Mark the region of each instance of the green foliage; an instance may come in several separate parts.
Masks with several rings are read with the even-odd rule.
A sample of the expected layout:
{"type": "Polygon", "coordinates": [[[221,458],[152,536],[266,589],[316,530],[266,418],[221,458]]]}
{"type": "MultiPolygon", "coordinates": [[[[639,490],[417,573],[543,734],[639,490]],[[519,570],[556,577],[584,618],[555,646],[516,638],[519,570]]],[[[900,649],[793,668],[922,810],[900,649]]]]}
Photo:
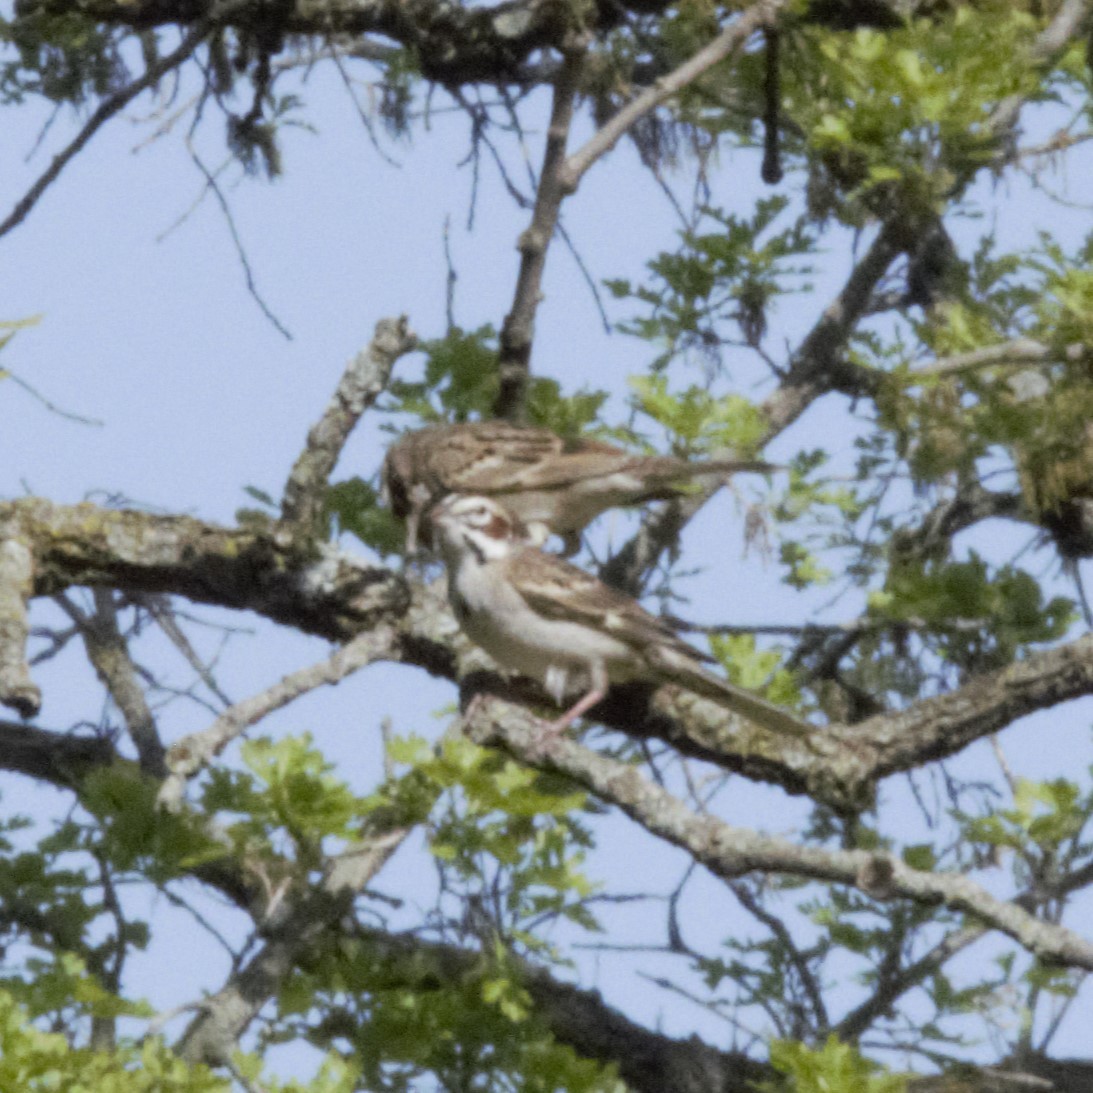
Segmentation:
{"type": "MultiPolygon", "coordinates": [[[[473,1069],[476,1089],[499,1091],[518,1086],[542,1092],[621,1093],[622,1087],[600,1064],[578,1058],[569,1048],[554,1044],[536,1020],[514,946],[549,954],[531,931],[536,924],[562,916],[590,929],[595,925],[583,903],[592,889],[579,868],[587,836],[574,816],[585,807],[585,794],[557,778],[536,772],[459,737],[446,738],[434,747],[418,737],[392,739],[388,755],[403,771],[390,776],[375,794],[351,807],[345,798],[338,823],[354,811],[370,820],[385,814],[395,823],[428,823],[431,847],[450,894],[460,893],[476,911],[461,923],[467,935],[462,957],[422,940],[407,946],[362,934],[334,935],[314,949],[307,963],[284,982],[278,999],[281,1025],[323,1047],[349,1045],[345,1066],[372,1090],[408,1091],[430,1072],[446,1088],[457,1086],[459,1076],[473,1069]]],[[[275,758],[265,744],[249,761],[272,785],[285,780],[273,770],[286,764],[298,773],[301,763],[314,776],[324,777],[324,767],[297,744],[275,758]]],[[[330,832],[336,826],[325,815],[321,827],[330,832]]]]}
{"type": "Polygon", "coordinates": [[[801,695],[792,673],[781,667],[782,654],[775,650],[759,650],[754,635],[710,635],[710,652],[724,667],[730,680],[743,687],[762,694],[775,704],[792,708],[799,704],[801,695]]]}
{"type": "Polygon", "coordinates": [[[404,532],[388,508],[381,505],[378,492],[372,485],[359,477],[355,477],[335,483],[328,488],[324,500],[324,519],[327,525],[327,537],[333,537],[342,532],[351,534],[383,556],[401,553],[404,542],[404,532]]]}
{"type": "Polygon", "coordinates": [[[421,945],[392,959],[364,940],[347,939],[338,952],[327,953],[303,975],[293,977],[302,1000],[317,1002],[328,1016],[310,1025],[301,1009],[296,1017],[285,1001],[297,991],[291,983],[281,997],[282,1012],[289,1024],[320,1047],[336,1038],[347,1058],[346,1067],[360,1076],[357,1087],[384,1093],[412,1093],[431,1074],[443,1089],[460,1088],[460,1080],[473,1073],[473,1089],[496,1093],[518,1088],[544,1093],[624,1093],[611,1068],[578,1057],[570,1048],[554,1043],[529,1012],[528,997],[520,983],[520,973],[500,948],[483,953],[482,958],[456,971],[440,954],[421,945]]]}
{"type": "Polygon", "coordinates": [[[535,771],[463,739],[446,739],[436,751],[419,738],[391,742],[391,758],[410,765],[418,779],[435,787],[439,799],[433,815],[430,843],[433,855],[451,872],[454,882],[464,885],[479,898],[487,891],[499,917],[495,927],[520,946],[544,952],[550,951],[530,928],[535,923],[560,916],[590,930],[597,927],[584,902],[594,889],[581,870],[589,835],[576,816],[585,806],[586,794],[563,780],[535,771]]]}
{"type": "Polygon", "coordinates": [[[42,957],[29,957],[26,962],[26,978],[8,977],[0,981],[0,992],[14,998],[33,1018],[62,1017],[65,1024],[73,1028],[78,1020],[91,1017],[108,1018],[123,1016],[151,1017],[152,1009],[145,1003],[124,999],[103,988],[97,977],[89,973],[85,962],[74,953],[52,950],[42,957]]]}
{"type": "Polygon", "coordinates": [[[771,1064],[789,1078],[789,1089],[796,1093],[903,1093],[907,1087],[906,1078],[887,1073],[877,1064],[865,1058],[852,1046],[841,1042],[832,1034],[820,1049],[812,1049],[800,1043],[777,1041],[771,1044],[771,1064]]]}
{"type": "Polygon", "coordinates": [[[673,446],[683,454],[697,454],[719,449],[730,449],[742,457],[751,454],[764,434],[766,423],[760,411],[744,397],[735,395],[715,397],[704,387],[692,386],[677,395],[669,391],[667,378],[661,374],[645,377],[633,376],[630,382],[637,408],[668,431],[673,440],[673,446]]]}
{"type": "Polygon", "coordinates": [[[365,800],[354,795],[343,781],[333,775],[334,766],[320,754],[309,733],[272,740],[264,736],[244,741],[240,753],[247,770],[213,769],[200,802],[205,810],[239,815],[239,819],[224,829],[240,852],[268,854],[273,850],[289,855],[301,868],[315,867],[325,839],[349,840],[358,833],[361,818],[368,811],[365,800]]]}
{"type": "MultiPolygon", "coordinates": [[[[387,411],[412,415],[418,423],[455,422],[491,418],[499,387],[497,335],[493,328],[487,325],[470,332],[453,327],[444,338],[424,342],[421,347],[426,355],[425,373],[420,381],[393,380],[388,387],[387,411]]],[[[583,432],[595,419],[608,394],[601,390],[583,390],[572,396],[564,396],[557,381],[545,376],[533,376],[530,382],[527,399],[528,416],[531,423],[550,427],[564,436],[574,436],[583,432]]]]}
{"type": "Polygon", "coordinates": [[[716,208],[703,209],[704,231],[683,231],[678,251],[664,252],[648,263],[651,284],[636,288],[623,279],[606,282],[614,297],[634,299],[650,312],[619,327],[624,331],[663,347],[652,366],[654,371],[662,370],[677,353],[694,349],[705,360],[718,360],[719,348],[726,340],[720,324],[733,324],[747,345],[759,345],[766,330],[768,306],[779,296],[792,291],[807,291],[811,266],[798,261],[814,251],[815,237],[802,219],[776,233],[769,230],[789,202],[779,196],[758,201],[754,217],[745,220],[716,208]]]}
{"type": "Polygon", "coordinates": [[[427,356],[423,380],[414,382],[395,378],[389,384],[386,408],[394,412],[407,413],[424,422],[465,421],[475,416],[489,417],[498,392],[498,356],[496,332],[492,326],[486,325],[467,333],[456,326],[442,338],[424,342],[420,347],[427,356]]]}
{"type": "Polygon", "coordinates": [[[162,1093],[229,1093],[231,1083],[202,1066],[189,1066],[176,1057],[155,1037],[140,1045],[124,1042],[109,1052],[74,1047],[63,1034],[41,1031],[29,1021],[27,1015],[8,992],[0,989],[0,1089],[31,1093],[162,1093]]]}
{"type": "Polygon", "coordinates": [[[881,32],[867,27],[840,34],[815,29],[788,43],[784,95],[787,110],[806,135],[807,148],[817,158],[835,191],[822,197],[814,184],[811,194],[814,215],[836,214],[846,224],[861,225],[864,213],[877,214],[896,201],[923,212],[944,199],[959,178],[987,161],[996,149],[986,124],[995,105],[1014,93],[1033,99],[1043,94],[1026,46],[1037,30],[1034,18],[1018,6],[996,2],[954,6],[950,15],[913,20],[903,28],[881,32]]]}
{"type": "Polygon", "coordinates": [[[200,822],[185,815],[164,811],[157,806],[158,785],[134,765],[117,764],[112,767],[95,770],[86,778],[83,804],[97,821],[97,826],[74,829],[77,845],[103,855],[119,870],[133,870],[160,882],[224,856],[225,848],[204,830],[200,822]]]}
{"type": "Polygon", "coordinates": [[[936,649],[946,660],[966,671],[984,670],[1005,665],[1030,646],[1062,638],[1074,619],[1074,604],[1059,595],[1046,601],[1041,585],[1028,573],[1012,566],[991,567],[972,550],[965,561],[925,561],[917,559],[891,567],[884,589],[869,596],[872,613],[906,621],[923,621],[938,628],[936,649]],[[945,630],[945,622],[955,620],[975,620],[982,625],[945,630]]]}
{"type": "MultiPolygon", "coordinates": [[[[438,882],[436,902],[400,934],[390,923],[414,910],[382,892],[365,891],[281,980],[278,1000],[251,1026],[258,1051],[234,1058],[237,1073],[257,1088],[288,1093],[418,1089],[622,1091],[613,1073],[554,1043],[538,1019],[527,960],[557,970],[573,933],[599,931],[585,791],[458,738],[431,745],[416,736],[391,742],[393,773],[365,797],[355,794],[306,734],[244,743],[241,770],[215,766],[202,777],[191,815],[162,814],[154,782],[128,763],[90,774],[73,815],[28,851],[16,820],[0,829],[0,947],[0,1089],[207,1093],[227,1089],[224,1079],[182,1065],[154,1039],[101,1054],[79,1046],[92,1023],[121,1018],[120,1032],[150,1016],[146,1004],[111,990],[124,952],[148,943],[148,925],[111,908],[113,887],[138,883],[172,893],[175,880],[213,864],[288,898],[318,883],[327,853],[408,826],[423,827],[438,882]],[[309,1082],[264,1076],[266,1049],[299,1037],[331,1052],[309,1082]]],[[[937,299],[918,298],[901,263],[878,285],[849,341],[804,363],[861,377],[846,432],[794,457],[786,489],[769,510],[788,585],[859,596],[844,626],[807,627],[790,644],[760,648],[750,634],[712,638],[711,648],[733,680],[786,707],[813,705],[846,722],[930,694],[1065,636],[1074,606],[1018,562],[988,561],[929,522],[969,482],[1020,489],[1023,519],[1035,521],[1093,495],[1093,391],[1089,379],[1093,323],[1093,238],[1066,247],[1045,236],[1030,254],[999,254],[988,232],[971,255],[953,252],[937,299]],[[922,362],[1002,344],[1023,336],[1049,347],[1044,362],[924,374],[922,362]]],[[[811,286],[829,218],[858,230],[894,213],[912,229],[945,210],[964,179],[1003,150],[987,126],[993,110],[1012,93],[1045,102],[1089,79],[1077,46],[1042,80],[1026,48],[1044,22],[1020,5],[931,5],[929,15],[888,31],[831,32],[801,3],[782,32],[780,139],[787,168],[808,170],[808,194],[698,210],[674,247],[649,261],[645,283],[607,282],[633,314],[620,328],[653,346],[648,373],[631,378],[630,420],[610,433],[638,445],[642,426],[686,457],[727,449],[750,456],[767,440],[771,422],[728,367],[738,352],[760,361],[771,378],[800,363],[772,328],[811,286]],[[671,370],[693,361],[703,368],[697,384],[671,370]]],[[[732,891],[757,923],[693,964],[745,1027],[757,1013],[766,1021],[755,1042],[777,1031],[770,1059],[797,1093],[894,1093],[906,1085],[836,1039],[809,1049],[840,1017],[815,1001],[836,978],[870,991],[885,987],[943,933],[970,924],[959,914],[791,878],[748,878],[732,891]]],[[[1007,807],[944,773],[953,826],[934,842],[896,843],[865,817],[815,810],[801,842],[809,846],[891,850],[919,871],[1009,865],[1017,887],[1052,897],[1037,913],[1062,914],[1055,880],[1088,866],[1093,795],[1082,779],[1015,780],[1007,807]]],[[[121,85],[123,35],[72,15],[4,21],[0,97],[89,104],[121,85]]],[[[712,71],[632,132],[647,163],[676,164],[694,139],[708,202],[716,157],[758,142],[764,54],[752,49],[712,71]]],[[[1007,952],[968,984],[936,967],[916,985],[915,1046],[943,1061],[956,1054],[969,1015],[1034,1028],[1038,997],[1071,998],[1075,977],[1007,952]]],[[[497,331],[487,325],[427,342],[422,376],[392,382],[383,408],[418,423],[489,418],[499,389],[497,331]]],[[[727,11],[707,0],[681,0],[660,17],[642,12],[597,42],[585,75],[601,109],[632,99],[638,65],[669,71],[723,28],[727,11]]],[[[383,555],[399,551],[402,537],[369,481],[353,477],[329,487],[320,532],[351,534],[383,555]]],[[[279,127],[300,123],[300,101],[263,92],[260,112],[229,116],[229,145],[248,172],[279,173],[279,127]]],[[[553,378],[532,378],[527,417],[566,436],[603,432],[607,392],[590,386],[568,395],[553,378]]],[[[384,46],[376,110],[392,136],[409,132],[418,66],[413,50],[384,46]]],[[[219,103],[255,58],[226,30],[210,36],[208,65],[219,103]]],[[[255,507],[239,518],[267,528],[278,512],[275,497],[248,486],[255,507]]],[[[879,1043],[895,1043],[907,1030],[895,1008],[870,1019],[879,1043]]],[[[654,768],[668,785],[690,776],[669,763],[654,768]]],[[[273,917],[254,924],[254,945],[266,942],[273,917]]],[[[0,325],[2,348],[29,321],[0,325]]]]}
{"type": "Polygon", "coordinates": [[[90,98],[106,95],[120,87],[128,76],[119,49],[119,32],[100,26],[87,16],[73,12],[55,15],[33,12],[10,20],[0,18],[0,43],[12,46],[17,58],[0,62],[0,101],[8,105],[21,103],[29,96],[40,95],[55,103],[83,104],[90,98]]]}
{"type": "Polygon", "coordinates": [[[1046,859],[1057,861],[1064,853],[1072,855],[1088,853],[1091,845],[1081,838],[1093,812],[1093,794],[1082,792],[1076,783],[1061,778],[1040,782],[1018,777],[1015,782],[1011,807],[991,810],[989,814],[975,817],[959,810],[956,815],[965,837],[974,843],[1017,851],[1028,866],[1046,859]]]}
{"type": "Polygon", "coordinates": [[[527,400],[527,410],[529,422],[535,425],[546,427],[567,438],[577,437],[585,432],[596,422],[598,414],[608,396],[605,390],[583,390],[572,396],[563,396],[559,382],[547,377],[534,377],[530,384],[527,400]]]}
{"type": "Polygon", "coordinates": [[[354,1093],[361,1088],[359,1067],[335,1053],[328,1054],[323,1060],[316,1074],[307,1082],[296,1079],[284,1081],[266,1075],[264,1063],[260,1055],[237,1052],[233,1058],[233,1065],[237,1074],[251,1083],[251,1088],[260,1089],[265,1093],[354,1093]]]}

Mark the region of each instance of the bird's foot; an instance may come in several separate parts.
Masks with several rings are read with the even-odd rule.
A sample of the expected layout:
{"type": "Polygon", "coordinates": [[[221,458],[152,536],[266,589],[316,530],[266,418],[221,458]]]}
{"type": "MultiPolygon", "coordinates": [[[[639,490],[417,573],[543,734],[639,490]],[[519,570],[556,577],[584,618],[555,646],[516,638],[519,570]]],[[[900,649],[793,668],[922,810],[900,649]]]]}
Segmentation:
{"type": "Polygon", "coordinates": [[[571,723],[571,719],[563,717],[551,722],[543,721],[538,722],[532,734],[530,751],[532,755],[547,756],[553,752],[571,723]]]}

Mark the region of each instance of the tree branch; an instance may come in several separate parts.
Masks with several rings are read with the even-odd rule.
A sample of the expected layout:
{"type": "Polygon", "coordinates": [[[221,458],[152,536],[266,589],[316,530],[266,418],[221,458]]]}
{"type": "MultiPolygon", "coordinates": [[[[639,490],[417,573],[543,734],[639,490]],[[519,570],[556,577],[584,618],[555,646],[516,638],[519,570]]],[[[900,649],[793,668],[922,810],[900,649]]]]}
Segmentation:
{"type": "Polygon", "coordinates": [[[66,507],[32,497],[0,504],[0,539],[20,537],[34,556],[34,595],[53,595],[73,585],[102,586],[147,592],[170,592],[198,602],[249,610],[307,633],[344,642],[375,622],[402,613],[409,599],[405,581],[390,571],[326,546],[307,550],[281,542],[271,531],[253,527],[229,529],[183,516],[164,516],[130,510],[112,510],[85,503],[66,507]]]}
{"type": "Polygon", "coordinates": [[[60,788],[77,789],[88,772],[108,766],[116,760],[121,761],[110,741],[102,737],[89,737],[51,731],[11,721],[0,721],[0,770],[21,774],[60,788]]]}
{"type": "Polygon", "coordinates": [[[856,1041],[879,1018],[890,1012],[895,1001],[906,992],[943,967],[949,960],[985,935],[986,931],[982,926],[965,926],[947,934],[922,957],[879,982],[877,988],[871,996],[844,1016],[831,1031],[844,1041],[856,1041]]]}
{"type": "Polygon", "coordinates": [[[33,556],[31,550],[18,537],[6,538],[0,535],[0,703],[14,709],[26,718],[37,714],[41,704],[41,692],[30,676],[26,647],[30,629],[26,606],[33,591],[33,556]]]}
{"type": "Polygon", "coordinates": [[[1086,635],[1067,645],[1030,654],[1026,658],[997,671],[974,678],[957,691],[920,701],[903,711],[883,714],[850,726],[836,726],[829,731],[848,756],[854,755],[859,768],[857,776],[870,784],[895,772],[908,770],[927,762],[955,754],[976,740],[1000,730],[1023,716],[1093,692],[1093,635],[1086,635]]]}
{"type": "Polygon", "coordinates": [[[658,79],[653,85],[622,108],[577,151],[566,160],[561,170],[561,180],[568,192],[574,191],[591,165],[614,147],[618,141],[636,122],[698,78],[710,68],[743,47],[749,37],[759,29],[773,26],[779,13],[787,6],[789,0],[759,0],[713,40],[672,72],[658,79]]]}
{"type": "Polygon", "coordinates": [[[516,421],[524,417],[535,317],[542,294],[542,282],[547,252],[556,228],[561,203],[570,190],[562,180],[568,138],[573,116],[577,88],[587,45],[585,36],[573,35],[564,52],[563,63],[555,81],[544,156],[530,226],[521,234],[518,244],[521,258],[512,307],[502,325],[498,366],[499,389],[495,406],[495,416],[516,421]]]}
{"type": "Polygon", "coordinates": [[[1060,353],[1056,349],[1028,338],[1018,338],[1011,341],[939,359],[911,370],[906,376],[907,382],[916,383],[923,379],[971,371],[996,365],[1017,365],[1046,362],[1061,359],[1076,363],[1082,360],[1089,352],[1086,346],[1080,343],[1073,344],[1060,353]]]}
{"type": "Polygon", "coordinates": [[[67,165],[83,148],[101,127],[144,91],[152,87],[165,75],[183,63],[194,53],[211,30],[218,25],[230,14],[239,12],[251,0],[224,0],[195,21],[176,49],[148,67],[142,76],[110,95],[100,103],[76,136],[52,161],[49,166],[16,204],[7,218],[0,225],[0,237],[4,236],[23,221],[51,184],[56,180],[67,165]]]}
{"type": "MultiPolygon", "coordinates": [[[[395,647],[384,655],[465,685],[475,676],[479,687],[520,697],[530,703],[547,704],[550,700],[539,685],[527,680],[507,682],[482,670],[481,656],[459,632],[440,591],[415,581],[411,590],[401,577],[329,549],[316,557],[277,546],[272,535],[249,529],[224,529],[189,518],[100,509],[93,505],[57,506],[31,498],[0,505],[0,538],[19,536],[34,556],[35,594],[51,594],[74,584],[169,592],[235,609],[248,609],[306,632],[342,642],[373,628],[393,627],[395,647]]],[[[1093,636],[1066,646],[1029,655],[1025,660],[971,682],[960,690],[851,726],[829,726],[802,742],[772,735],[731,716],[717,704],[669,684],[658,688],[638,683],[613,688],[596,712],[597,721],[637,739],[660,738],[681,752],[757,780],[772,782],[792,793],[806,793],[841,810],[863,808],[880,778],[954,753],[1024,714],[1093,692],[1093,636]]]]}
{"type": "Polygon", "coordinates": [[[63,596],[55,597],[56,602],[78,627],[90,662],[122,715],[139,757],[141,769],[147,773],[159,777],[163,775],[165,750],[159,736],[155,718],[147,701],[124,637],[119,629],[112,591],[98,587],[93,592],[96,612],[89,617],[63,596]]]}
{"type": "MultiPolygon", "coordinates": [[[[858,320],[865,314],[875,287],[907,243],[906,233],[886,224],[840,290],[794,354],[780,386],[763,403],[761,409],[769,424],[755,446],[759,450],[792,424],[815,399],[833,391],[863,395],[876,389],[881,377],[844,360],[841,354],[858,320]]],[[[676,541],[683,528],[721,486],[711,481],[686,497],[645,513],[639,530],[600,570],[603,581],[636,596],[647,577],[664,551],[676,541]]]]}
{"type": "MultiPolygon", "coordinates": [[[[1030,45],[1030,56],[1036,65],[1047,66],[1058,58],[1074,38],[1081,34],[1093,7],[1091,0],[1064,0],[1047,26],[1030,45]]],[[[1001,101],[995,108],[987,123],[990,132],[997,136],[1003,136],[1015,126],[1026,96],[1014,94],[1001,101]]]]}
{"type": "Polygon", "coordinates": [[[235,704],[221,714],[208,728],[188,735],[172,744],[166,759],[166,769],[169,773],[159,791],[158,800],[161,806],[173,811],[180,807],[187,783],[195,776],[233,740],[270,713],[287,705],[302,695],[324,685],[335,685],[358,670],[381,659],[396,659],[395,633],[388,625],[364,632],[322,661],[291,673],[269,688],[235,704]]]}
{"type": "Polygon", "coordinates": [[[305,448],[296,461],[285,486],[281,511],[282,522],[300,525],[311,533],[321,513],[324,490],[345,443],[362,414],[372,405],[386,387],[393,367],[398,358],[414,349],[418,339],[404,317],[381,319],[367,348],[355,356],[347,365],[332,399],[320,419],[309,431],[305,448]]]}
{"type": "Polygon", "coordinates": [[[410,828],[397,827],[370,835],[329,861],[325,878],[317,890],[304,889],[296,900],[285,900],[262,928],[265,944],[243,967],[232,973],[222,989],[201,1003],[201,1012],[185,1030],[174,1050],[190,1063],[203,1062],[214,1067],[228,1063],[241,1035],[268,1000],[276,995],[287,976],[297,967],[301,956],[348,913],[357,894],[379,872],[409,833],[410,828]]]}
{"type": "Polygon", "coordinates": [[[481,704],[470,735],[480,744],[501,746],[523,760],[565,774],[623,812],[649,832],[682,849],[722,880],[730,881],[753,872],[793,876],[853,887],[874,899],[885,901],[901,897],[926,905],[941,904],[954,911],[979,919],[1013,939],[1037,958],[1055,964],[1093,970],[1093,944],[1070,929],[1042,921],[1014,903],[998,899],[962,874],[932,873],[910,868],[893,854],[855,850],[834,850],[794,844],[788,840],[729,825],[714,817],[696,815],[670,793],[644,778],[635,767],[598,754],[566,738],[555,738],[545,750],[540,735],[528,726],[523,709],[495,700],[481,704]]]}

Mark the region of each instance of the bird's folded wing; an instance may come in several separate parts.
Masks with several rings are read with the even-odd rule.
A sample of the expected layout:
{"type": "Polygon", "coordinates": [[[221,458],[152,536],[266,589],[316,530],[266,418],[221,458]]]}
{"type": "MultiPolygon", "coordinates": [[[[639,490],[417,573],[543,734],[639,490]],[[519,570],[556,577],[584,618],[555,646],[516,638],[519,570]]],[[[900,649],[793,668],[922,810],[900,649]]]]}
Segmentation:
{"type": "Polygon", "coordinates": [[[692,659],[695,663],[712,660],[683,641],[662,621],[646,611],[634,600],[559,557],[529,548],[512,555],[509,561],[509,578],[528,606],[545,618],[573,621],[607,634],[631,646],[640,654],[650,645],[669,647],[680,657],[692,659]]]}
{"type": "Polygon", "coordinates": [[[528,548],[510,556],[508,577],[517,591],[533,611],[546,618],[576,622],[626,642],[649,665],[650,675],[671,681],[723,705],[755,724],[774,732],[802,739],[813,731],[811,724],[704,669],[701,662],[711,659],[680,639],[665,623],[648,613],[635,601],[560,558],[528,548]]]}

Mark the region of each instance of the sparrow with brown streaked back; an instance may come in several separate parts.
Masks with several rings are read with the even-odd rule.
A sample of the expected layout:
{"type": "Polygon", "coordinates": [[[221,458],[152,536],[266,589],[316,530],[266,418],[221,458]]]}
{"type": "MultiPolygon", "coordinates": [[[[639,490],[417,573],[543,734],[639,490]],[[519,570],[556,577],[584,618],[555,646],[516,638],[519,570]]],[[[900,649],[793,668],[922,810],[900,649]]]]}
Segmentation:
{"type": "Polygon", "coordinates": [[[550,733],[559,733],[603,699],[610,684],[638,680],[675,683],[716,702],[767,730],[800,738],[814,731],[806,722],[713,674],[702,665],[713,661],[679,638],[670,628],[631,599],[561,558],[530,546],[518,521],[497,501],[488,497],[453,495],[433,507],[429,518],[448,571],[449,597],[456,618],[466,635],[502,666],[541,681],[558,704],[578,687],[585,689],[583,696],[548,728],[550,733]]]}
{"type": "Polygon", "coordinates": [[[407,552],[415,553],[420,520],[430,507],[450,494],[472,494],[500,500],[528,530],[532,544],[541,546],[552,533],[563,537],[566,555],[576,552],[583,528],[608,508],[670,498],[684,492],[688,483],[703,475],[724,475],[744,471],[770,472],[779,468],[766,462],[728,459],[691,462],[677,457],[636,455],[596,439],[565,439],[548,429],[489,421],[430,426],[404,435],[388,449],[382,472],[384,494],[395,515],[407,523],[407,552]]]}

